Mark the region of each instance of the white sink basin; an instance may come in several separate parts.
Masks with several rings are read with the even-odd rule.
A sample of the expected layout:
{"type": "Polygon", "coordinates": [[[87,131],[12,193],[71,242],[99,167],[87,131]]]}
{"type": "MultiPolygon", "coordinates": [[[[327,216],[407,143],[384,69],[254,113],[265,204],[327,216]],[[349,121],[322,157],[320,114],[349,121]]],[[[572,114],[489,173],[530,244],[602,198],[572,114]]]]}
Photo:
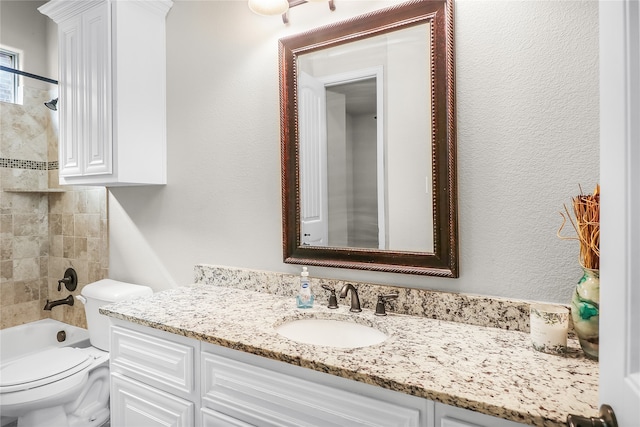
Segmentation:
{"type": "Polygon", "coordinates": [[[340,348],[354,348],[370,346],[381,343],[389,337],[385,333],[373,327],[360,324],[350,321],[335,319],[329,319],[309,318],[288,321],[276,327],[276,331],[282,336],[294,341],[307,344],[340,348]]]}

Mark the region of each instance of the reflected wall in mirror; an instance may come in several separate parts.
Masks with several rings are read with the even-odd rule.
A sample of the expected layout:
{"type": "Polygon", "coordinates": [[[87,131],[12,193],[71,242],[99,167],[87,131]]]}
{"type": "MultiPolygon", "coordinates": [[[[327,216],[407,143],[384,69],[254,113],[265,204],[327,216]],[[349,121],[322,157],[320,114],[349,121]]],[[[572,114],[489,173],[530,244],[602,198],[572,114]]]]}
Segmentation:
{"type": "Polygon", "coordinates": [[[284,262],[291,263],[454,277],[458,276],[457,251],[457,231],[452,1],[416,0],[279,40],[283,187],[283,234],[284,262]]]}

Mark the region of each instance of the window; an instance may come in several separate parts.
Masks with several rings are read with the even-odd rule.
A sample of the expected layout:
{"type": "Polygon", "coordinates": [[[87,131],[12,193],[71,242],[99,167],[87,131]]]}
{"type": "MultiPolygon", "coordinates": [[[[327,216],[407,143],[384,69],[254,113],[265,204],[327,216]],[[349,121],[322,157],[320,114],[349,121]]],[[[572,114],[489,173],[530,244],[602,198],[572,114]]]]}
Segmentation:
{"type": "MultiPolygon", "coordinates": [[[[0,101],[6,102],[17,103],[18,101],[18,75],[7,71],[0,71],[0,101]]],[[[17,69],[18,67],[18,54],[5,49],[0,48],[0,65],[17,69]]]]}

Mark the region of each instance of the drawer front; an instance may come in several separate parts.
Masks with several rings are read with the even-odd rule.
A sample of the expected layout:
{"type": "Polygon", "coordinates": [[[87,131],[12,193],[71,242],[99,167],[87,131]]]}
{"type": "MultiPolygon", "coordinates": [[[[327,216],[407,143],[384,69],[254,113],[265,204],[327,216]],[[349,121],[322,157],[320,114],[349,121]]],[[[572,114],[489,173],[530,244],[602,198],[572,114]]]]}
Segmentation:
{"type": "Polygon", "coordinates": [[[471,424],[454,419],[452,418],[446,417],[441,419],[441,422],[439,427],[483,427],[477,424],[471,424]]]}
{"type": "Polygon", "coordinates": [[[508,420],[495,417],[465,409],[451,406],[440,403],[435,403],[436,427],[519,427],[524,425],[522,424],[508,420]]]}
{"type": "Polygon", "coordinates": [[[127,376],[182,397],[189,398],[195,393],[195,351],[193,347],[188,345],[171,341],[117,326],[111,326],[111,341],[110,364],[112,372],[122,373],[127,376]]]}
{"type": "Polygon", "coordinates": [[[215,411],[206,408],[201,410],[202,421],[201,424],[202,427],[255,427],[251,425],[239,420],[230,417],[215,411]]]}
{"type": "Polygon", "coordinates": [[[253,425],[298,427],[303,426],[335,427],[344,426],[415,427],[427,425],[426,419],[421,425],[421,411],[416,408],[373,398],[305,380],[245,363],[207,352],[202,352],[202,406],[253,425]]]}
{"type": "Polygon", "coordinates": [[[111,374],[111,426],[162,427],[170,426],[177,427],[194,427],[195,404],[136,381],[129,379],[118,374],[111,374]]]}

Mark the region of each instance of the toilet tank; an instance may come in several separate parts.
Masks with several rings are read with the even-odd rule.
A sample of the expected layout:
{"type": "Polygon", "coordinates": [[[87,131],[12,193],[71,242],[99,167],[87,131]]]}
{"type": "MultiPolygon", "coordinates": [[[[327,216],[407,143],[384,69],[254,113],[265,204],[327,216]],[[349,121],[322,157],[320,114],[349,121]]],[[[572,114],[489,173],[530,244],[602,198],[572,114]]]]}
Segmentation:
{"type": "Polygon", "coordinates": [[[90,337],[91,345],[102,350],[109,351],[109,328],[110,324],[108,316],[103,315],[99,313],[99,308],[104,305],[129,299],[152,295],[153,291],[150,287],[117,281],[110,279],[105,279],[86,285],[81,292],[81,296],[76,297],[84,303],[88,329],[90,337]]]}

